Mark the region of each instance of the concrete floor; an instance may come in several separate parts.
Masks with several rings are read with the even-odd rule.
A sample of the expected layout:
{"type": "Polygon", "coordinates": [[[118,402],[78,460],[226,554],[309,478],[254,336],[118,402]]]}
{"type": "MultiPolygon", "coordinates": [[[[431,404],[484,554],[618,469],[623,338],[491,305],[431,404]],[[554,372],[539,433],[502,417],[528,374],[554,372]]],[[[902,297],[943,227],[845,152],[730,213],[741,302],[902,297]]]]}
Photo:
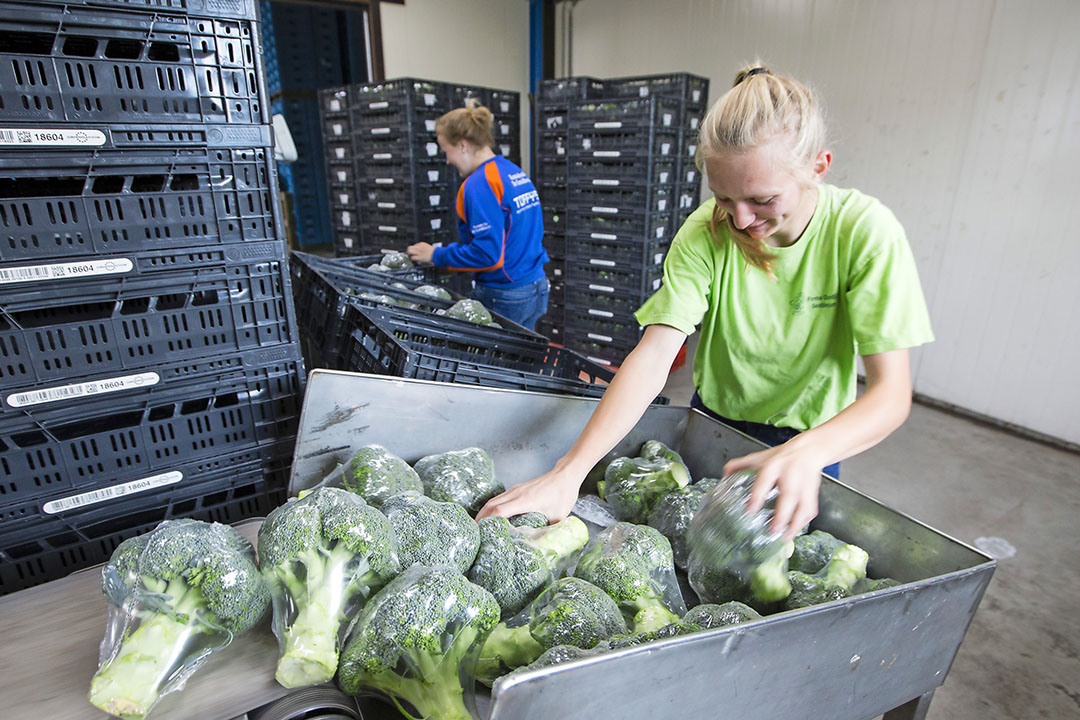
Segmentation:
{"type": "MultiPolygon", "coordinates": [[[[973,546],[978,537],[1000,537],[1016,549],[1012,557],[999,557],[999,565],[943,686],[936,691],[927,716],[928,720],[1080,719],[1080,553],[1080,455],[1060,450],[926,406],[915,405],[906,424],[879,445],[842,463],[842,481],[954,538],[973,546]]],[[[670,377],[664,393],[675,404],[688,405],[692,389],[690,361],[670,377]]]]}

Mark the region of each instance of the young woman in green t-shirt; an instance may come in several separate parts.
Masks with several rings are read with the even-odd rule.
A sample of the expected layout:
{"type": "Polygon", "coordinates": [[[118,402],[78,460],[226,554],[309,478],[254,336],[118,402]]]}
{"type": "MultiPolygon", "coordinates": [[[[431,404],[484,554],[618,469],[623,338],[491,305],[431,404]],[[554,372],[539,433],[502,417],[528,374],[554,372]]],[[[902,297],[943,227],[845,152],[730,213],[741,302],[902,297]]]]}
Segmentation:
{"type": "Polygon", "coordinates": [[[713,196],[681,228],[666,258],[663,287],[636,314],[645,334],[625,360],[575,444],[547,474],[515,486],[485,505],[478,517],[540,511],[556,522],[569,514],[586,474],[630,431],[665,384],[671,364],[686,339],[700,324],[702,333],[694,363],[695,405],[775,446],[725,463],[724,474],[751,467],[758,470],[748,509],[757,510],[774,485],[779,489],[773,528],[791,537],[817,514],[822,469],[878,444],[905,421],[912,403],[908,348],[933,339],[909,246],[897,220],[882,204],[863,194],[822,184],[833,158],[826,145],[822,111],[813,93],[802,84],[757,65],[739,71],[733,87],[713,105],[701,126],[698,157],[713,196]],[[855,399],[856,357],[863,359],[867,391],[855,399]]]}

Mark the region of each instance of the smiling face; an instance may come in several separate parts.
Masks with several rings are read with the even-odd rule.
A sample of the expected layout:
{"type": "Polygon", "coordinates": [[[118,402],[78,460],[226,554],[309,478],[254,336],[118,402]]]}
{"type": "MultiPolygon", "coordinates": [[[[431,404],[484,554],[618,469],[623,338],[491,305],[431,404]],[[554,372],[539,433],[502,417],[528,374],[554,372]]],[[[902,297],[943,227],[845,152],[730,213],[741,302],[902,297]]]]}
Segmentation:
{"type": "Polygon", "coordinates": [[[811,220],[817,201],[816,183],[823,177],[831,161],[831,154],[827,151],[820,152],[808,174],[799,173],[792,169],[791,154],[782,137],[776,137],[746,152],[717,154],[705,160],[705,165],[709,188],[715,197],[717,206],[726,212],[731,227],[755,240],[776,247],[788,246],[797,241],[811,220]]]}

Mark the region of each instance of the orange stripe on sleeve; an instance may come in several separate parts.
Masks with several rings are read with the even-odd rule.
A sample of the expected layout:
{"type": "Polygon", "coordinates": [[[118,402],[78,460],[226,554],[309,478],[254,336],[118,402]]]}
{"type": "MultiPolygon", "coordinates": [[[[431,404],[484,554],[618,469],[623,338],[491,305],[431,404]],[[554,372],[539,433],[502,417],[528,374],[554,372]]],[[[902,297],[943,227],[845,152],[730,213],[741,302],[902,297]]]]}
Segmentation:
{"type": "Polygon", "coordinates": [[[465,184],[463,181],[459,188],[456,200],[456,208],[459,218],[464,222],[468,223],[465,213],[464,199],[465,195],[465,184]]]}
{"type": "Polygon", "coordinates": [[[496,162],[490,161],[484,167],[485,177],[494,194],[499,205],[502,206],[502,202],[504,194],[504,188],[501,176],[496,162]]]}

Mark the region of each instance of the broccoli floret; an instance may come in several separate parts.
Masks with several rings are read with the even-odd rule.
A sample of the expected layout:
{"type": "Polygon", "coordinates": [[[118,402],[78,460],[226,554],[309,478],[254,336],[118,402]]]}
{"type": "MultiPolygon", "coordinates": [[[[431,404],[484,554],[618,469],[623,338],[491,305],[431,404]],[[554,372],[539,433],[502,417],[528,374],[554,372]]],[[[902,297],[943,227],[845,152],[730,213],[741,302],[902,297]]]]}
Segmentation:
{"type": "Polygon", "coordinates": [[[517,669],[512,672],[517,673],[549,667],[573,660],[599,655],[608,652],[612,649],[605,640],[590,649],[584,649],[569,645],[559,645],[546,650],[533,662],[526,666],[517,669]]]}
{"type": "Polygon", "coordinates": [[[478,324],[487,325],[491,323],[493,319],[490,313],[480,301],[466,298],[458,301],[448,309],[446,310],[445,315],[458,319],[478,324]]]}
{"type": "Polygon", "coordinates": [[[762,617],[758,612],[746,604],[736,601],[731,601],[721,604],[703,603],[689,610],[683,618],[683,622],[696,625],[703,629],[708,629],[733,625],[751,621],[762,617]]]}
{"type": "Polygon", "coordinates": [[[543,528],[548,526],[549,522],[547,517],[542,513],[536,511],[510,517],[510,522],[512,526],[517,527],[543,528]]]}
{"type": "Polygon", "coordinates": [[[708,561],[712,558],[707,554],[691,553],[687,579],[703,603],[725,603],[733,600],[748,604],[762,614],[768,614],[782,609],[779,604],[791,591],[788,573],[787,560],[793,549],[793,542],[781,544],[778,550],[750,570],[746,579],[729,568],[713,566],[708,561]]]}
{"type": "Polygon", "coordinates": [[[655,528],[623,522],[618,522],[602,531],[591,548],[587,550],[578,563],[574,575],[590,582],[607,592],[619,605],[629,625],[635,633],[657,629],[662,626],[679,621],[684,609],[675,579],[672,553],[669,542],[655,528]]]}
{"type": "Polygon", "coordinates": [[[410,269],[415,266],[406,253],[399,251],[385,253],[381,259],[380,263],[384,268],[392,270],[405,269],[410,269]]]}
{"type": "Polygon", "coordinates": [[[821,571],[813,575],[798,571],[789,572],[789,577],[792,591],[785,601],[785,609],[793,609],[800,608],[840,599],[849,595],[857,582],[865,578],[868,555],[863,549],[851,544],[845,544],[835,549],[829,561],[821,571]]]}
{"type": "Polygon", "coordinates": [[[384,502],[381,509],[389,520],[397,537],[401,567],[406,569],[414,564],[431,565],[445,564],[454,566],[463,574],[473,565],[480,543],[480,532],[477,524],[462,506],[455,503],[435,501],[417,492],[409,491],[392,496],[384,502]]]}
{"type": "Polygon", "coordinates": [[[648,518],[648,524],[657,529],[667,537],[672,547],[676,567],[686,569],[690,552],[686,536],[690,523],[702,504],[705,496],[720,480],[715,478],[704,478],[691,485],[671,491],[661,498],[648,518]]]}
{"type": "Polygon", "coordinates": [[[626,634],[627,628],[620,610],[613,600],[601,589],[579,578],[567,577],[558,580],[542,592],[520,616],[498,625],[483,645],[476,675],[482,682],[489,683],[509,670],[532,663],[546,650],[559,645],[570,645],[587,649],[617,634],[626,634]]]}
{"type": "Polygon", "coordinates": [[[612,637],[609,643],[610,649],[614,650],[636,646],[663,639],[697,632],[704,629],[698,625],[680,620],[662,626],[655,629],[642,631],[627,635],[612,637]]]}
{"type": "Polygon", "coordinates": [[[430,285],[421,285],[414,288],[412,291],[419,294],[434,298],[448,301],[452,300],[451,294],[443,288],[430,285]]]}
{"type": "Polygon", "coordinates": [[[886,578],[874,579],[864,578],[855,584],[851,592],[852,595],[866,593],[897,586],[901,584],[901,582],[892,578],[886,578]]]}
{"type": "Polygon", "coordinates": [[[499,607],[490,593],[468,581],[452,567],[414,565],[393,580],[373,597],[360,613],[343,651],[338,681],[342,691],[355,695],[363,688],[370,688],[388,695],[406,716],[444,720],[471,720],[471,714],[465,706],[460,676],[463,660],[472,659],[486,636],[499,620],[499,607]],[[402,702],[412,707],[407,711],[402,702]]]}
{"type": "Polygon", "coordinates": [[[799,571],[809,574],[813,574],[822,570],[829,561],[834,550],[846,543],[825,532],[818,529],[808,534],[799,536],[794,539],[794,551],[789,561],[789,569],[793,571],[799,571]]]}
{"type": "Polygon", "coordinates": [[[165,521],[151,532],[122,542],[103,569],[103,590],[113,607],[109,623],[121,622],[122,628],[110,628],[105,637],[122,637],[93,677],[89,697],[91,703],[106,712],[123,718],[143,718],[181,668],[195,669],[208,657],[257,624],[270,602],[270,593],[255,563],[254,551],[250,543],[229,526],[192,520],[165,521]],[[197,644],[191,641],[196,635],[204,636],[197,644]]]}
{"type": "Polygon", "coordinates": [[[369,504],[379,509],[386,499],[401,492],[412,490],[423,493],[424,487],[415,470],[403,460],[380,445],[367,445],[357,450],[345,465],[341,466],[332,474],[331,479],[335,481],[339,480],[342,487],[361,496],[369,504]]]}
{"type": "Polygon", "coordinates": [[[502,609],[502,618],[506,619],[521,611],[539,592],[556,578],[560,570],[569,565],[588,542],[588,527],[579,519],[572,516],[555,525],[538,528],[515,528],[504,518],[492,516],[479,521],[480,547],[473,565],[468,572],[469,579],[492,593],[502,609]]]}
{"type": "Polygon", "coordinates": [[[275,677],[282,686],[291,688],[328,682],[336,671],[342,631],[368,596],[400,570],[396,537],[388,519],[356,494],[337,488],[323,487],[275,509],[267,518],[258,535],[260,566],[272,590],[274,605],[274,630],[283,646],[275,677]]]}
{"type": "Polygon", "coordinates": [[[463,449],[424,457],[415,463],[414,467],[422,482],[425,494],[435,500],[455,502],[469,510],[470,514],[475,515],[489,499],[503,492],[505,488],[494,476],[494,462],[487,452],[477,447],[463,449]]]}
{"type": "Polygon", "coordinates": [[[660,500],[670,492],[689,485],[690,475],[680,456],[661,442],[653,440],[643,444],[640,457],[622,457],[614,459],[606,468],[603,481],[597,483],[599,493],[612,507],[617,517],[628,522],[645,523],[660,500]]]}

